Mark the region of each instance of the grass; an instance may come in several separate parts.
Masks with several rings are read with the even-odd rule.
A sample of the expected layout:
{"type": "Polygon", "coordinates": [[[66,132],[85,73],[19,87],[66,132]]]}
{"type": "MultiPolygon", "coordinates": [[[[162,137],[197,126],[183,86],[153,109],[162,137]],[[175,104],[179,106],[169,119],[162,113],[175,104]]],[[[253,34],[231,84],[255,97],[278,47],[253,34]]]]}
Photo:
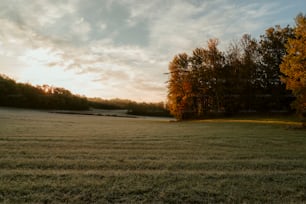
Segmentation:
{"type": "Polygon", "coordinates": [[[225,123],[229,123],[227,122],[234,123],[248,123],[267,124],[272,124],[285,125],[298,128],[302,128],[302,122],[300,122],[296,120],[283,120],[275,118],[266,118],[248,119],[244,118],[246,119],[233,118],[233,119],[228,118],[226,119],[208,119],[196,121],[197,122],[206,122],[225,123]]]}
{"type": "Polygon", "coordinates": [[[44,112],[0,108],[0,202],[7,203],[195,203],[306,203],[306,135],[304,130],[289,128],[282,123],[254,123],[254,121],[230,121],[222,120],[176,123],[161,119],[141,119],[53,114],[44,112]]]}

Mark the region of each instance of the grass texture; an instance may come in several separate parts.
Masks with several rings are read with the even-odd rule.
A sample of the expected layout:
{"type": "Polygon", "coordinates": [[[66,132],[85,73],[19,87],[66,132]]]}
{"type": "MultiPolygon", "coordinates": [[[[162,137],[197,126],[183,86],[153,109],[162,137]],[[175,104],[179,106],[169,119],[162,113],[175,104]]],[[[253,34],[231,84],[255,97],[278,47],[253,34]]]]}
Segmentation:
{"type": "Polygon", "coordinates": [[[306,131],[294,128],[288,128],[286,124],[275,122],[268,123],[247,121],[242,122],[221,120],[193,122],[170,122],[166,119],[98,117],[94,116],[65,115],[36,111],[0,108],[0,203],[7,203],[306,203],[306,131]]]}

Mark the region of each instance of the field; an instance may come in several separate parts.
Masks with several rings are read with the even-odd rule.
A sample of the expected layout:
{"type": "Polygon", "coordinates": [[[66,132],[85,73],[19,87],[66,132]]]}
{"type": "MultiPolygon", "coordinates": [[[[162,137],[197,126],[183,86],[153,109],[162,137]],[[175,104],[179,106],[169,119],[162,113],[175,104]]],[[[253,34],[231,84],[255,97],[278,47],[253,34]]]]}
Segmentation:
{"type": "Polygon", "coordinates": [[[0,203],[165,203],[306,203],[306,130],[290,128],[285,124],[271,122],[257,123],[250,121],[240,122],[222,120],[194,122],[171,122],[167,119],[129,118],[58,114],[39,111],[21,110],[0,108],[0,203]]]}

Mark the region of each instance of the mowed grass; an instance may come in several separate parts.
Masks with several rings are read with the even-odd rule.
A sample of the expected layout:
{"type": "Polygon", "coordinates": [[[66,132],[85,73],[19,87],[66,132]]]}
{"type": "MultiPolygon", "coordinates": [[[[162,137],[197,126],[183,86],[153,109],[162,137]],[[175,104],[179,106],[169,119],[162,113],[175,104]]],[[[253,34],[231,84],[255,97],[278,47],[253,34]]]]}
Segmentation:
{"type": "Polygon", "coordinates": [[[5,203],[160,203],[300,203],[306,203],[306,131],[289,127],[283,124],[273,123],[233,122],[229,121],[171,122],[166,119],[139,119],[55,114],[43,112],[0,108],[0,202],[5,203]]]}

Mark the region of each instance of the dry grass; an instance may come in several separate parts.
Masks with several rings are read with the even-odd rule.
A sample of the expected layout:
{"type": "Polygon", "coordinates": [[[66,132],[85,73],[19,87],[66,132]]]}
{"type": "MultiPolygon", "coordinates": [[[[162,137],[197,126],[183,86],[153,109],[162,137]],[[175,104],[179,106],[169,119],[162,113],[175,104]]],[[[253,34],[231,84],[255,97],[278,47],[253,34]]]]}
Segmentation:
{"type": "Polygon", "coordinates": [[[0,202],[7,203],[119,203],[164,203],[264,203],[301,203],[306,202],[306,135],[304,130],[287,129],[282,123],[260,123],[232,121],[216,121],[172,123],[165,120],[119,118],[54,114],[36,111],[5,109],[1,108],[0,116],[0,202]]]}

